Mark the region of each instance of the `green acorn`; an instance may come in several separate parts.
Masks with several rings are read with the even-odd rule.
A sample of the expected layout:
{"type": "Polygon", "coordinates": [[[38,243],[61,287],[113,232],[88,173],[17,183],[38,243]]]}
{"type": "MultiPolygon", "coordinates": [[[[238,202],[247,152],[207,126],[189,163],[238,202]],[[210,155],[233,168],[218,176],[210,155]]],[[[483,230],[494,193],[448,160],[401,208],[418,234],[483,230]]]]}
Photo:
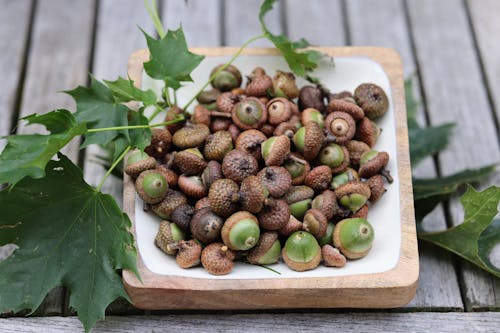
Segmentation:
{"type": "Polygon", "coordinates": [[[333,234],[333,240],[334,246],[340,250],[348,259],[356,259],[366,256],[371,249],[374,237],[374,230],[370,223],[366,219],[360,218],[349,218],[341,221],[335,226],[333,234]]]}

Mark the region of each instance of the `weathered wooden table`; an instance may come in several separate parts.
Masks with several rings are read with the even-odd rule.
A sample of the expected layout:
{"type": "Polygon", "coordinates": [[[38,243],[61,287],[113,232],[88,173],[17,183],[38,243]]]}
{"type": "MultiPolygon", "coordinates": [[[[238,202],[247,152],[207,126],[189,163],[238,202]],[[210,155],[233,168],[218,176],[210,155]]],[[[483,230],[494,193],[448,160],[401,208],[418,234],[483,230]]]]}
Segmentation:
{"type": "MultiPolygon", "coordinates": [[[[435,158],[424,161],[414,172],[419,176],[446,175],[467,167],[476,167],[500,161],[499,135],[500,115],[500,0],[407,0],[308,0],[281,1],[267,19],[274,32],[283,32],[293,38],[306,37],[314,44],[326,46],[347,45],[372,45],[392,47],[401,53],[407,77],[416,73],[420,79],[416,91],[422,101],[418,116],[422,124],[456,123],[453,140],[445,151],[435,158]]],[[[0,136],[13,132],[26,133],[31,130],[18,125],[17,119],[34,112],[44,113],[59,107],[75,108],[68,96],[57,92],[88,82],[88,71],[98,78],[114,79],[119,75],[125,75],[128,54],[146,45],[137,25],[152,33],[153,28],[141,1],[127,0],[38,0],[0,0],[0,42],[2,46],[0,60],[0,136]]],[[[144,312],[119,301],[109,307],[107,320],[98,324],[94,331],[170,331],[182,329],[204,331],[300,331],[436,331],[451,332],[500,331],[500,281],[463,261],[427,244],[420,243],[420,283],[415,299],[404,308],[392,310],[357,311],[348,309],[295,311],[199,312],[171,311],[167,313],[144,312]]],[[[259,33],[257,14],[260,1],[253,0],[188,0],[171,0],[159,2],[164,22],[172,29],[182,22],[190,46],[240,45],[244,40],[259,33]]],[[[30,331],[49,332],[82,330],[82,326],[68,307],[66,291],[62,288],[52,291],[33,318],[0,318],[0,332],[30,331]]],[[[439,207],[425,221],[426,229],[437,230],[461,222],[461,207],[455,199],[448,205],[439,207]]],[[[78,141],[64,152],[82,166],[87,180],[96,183],[105,172],[92,158],[99,150],[92,148],[83,153],[77,150],[78,141]]],[[[121,199],[121,182],[117,179],[108,181],[104,190],[121,199]]],[[[478,186],[500,183],[498,172],[478,186]]],[[[269,44],[256,42],[253,46],[269,46],[269,44]]]]}

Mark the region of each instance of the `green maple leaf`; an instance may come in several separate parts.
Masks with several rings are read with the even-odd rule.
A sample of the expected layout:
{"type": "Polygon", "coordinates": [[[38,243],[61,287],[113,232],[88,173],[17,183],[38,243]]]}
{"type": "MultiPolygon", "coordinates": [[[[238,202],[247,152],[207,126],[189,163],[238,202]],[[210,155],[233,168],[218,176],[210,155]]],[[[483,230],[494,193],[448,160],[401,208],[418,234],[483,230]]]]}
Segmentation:
{"type": "Polygon", "coordinates": [[[259,18],[264,35],[268,38],[283,55],[291,70],[296,74],[303,77],[307,75],[310,72],[317,68],[319,61],[326,56],[319,51],[311,50],[298,50],[310,46],[309,42],[303,38],[295,42],[290,40],[285,35],[274,35],[266,27],[264,20],[265,15],[272,9],[276,0],[265,0],[260,7],[259,18]]]}
{"type": "Polygon", "coordinates": [[[134,101],[138,101],[143,102],[144,106],[147,106],[155,104],[157,99],[156,94],[151,90],[144,91],[138,88],[134,85],[134,81],[125,79],[121,77],[114,81],[110,81],[104,80],[106,84],[111,90],[115,99],[115,101],[120,103],[134,101]]]}
{"type": "Polygon", "coordinates": [[[500,201],[500,187],[492,186],[482,192],[478,192],[469,186],[466,192],[461,198],[461,203],[464,209],[464,219],[463,223],[454,227],[441,232],[425,233],[420,233],[419,237],[436,245],[444,248],[458,255],[494,275],[500,278],[500,268],[493,265],[489,258],[489,253],[493,247],[500,239],[499,228],[498,223],[492,223],[494,218],[498,212],[497,208],[500,201]]]}
{"type": "MultiPolygon", "coordinates": [[[[71,91],[65,91],[74,98],[77,106],[77,110],[75,114],[76,119],[80,122],[86,122],[89,129],[123,126],[128,126],[127,116],[129,109],[114,98],[112,91],[108,87],[91,76],[91,82],[90,87],[79,86],[71,91]]],[[[105,145],[115,139],[118,135],[122,135],[129,139],[129,135],[127,130],[111,130],[107,131],[86,134],[82,147],[85,147],[91,144],[96,144],[105,145]]]]}
{"type": "Polygon", "coordinates": [[[40,124],[45,126],[51,134],[45,135],[38,134],[16,135],[6,136],[7,144],[0,156],[0,184],[5,183],[10,183],[12,187],[19,181],[27,176],[34,178],[42,178],[45,174],[45,167],[49,160],[63,147],[76,136],[86,133],[86,124],[78,123],[72,113],[67,110],[59,109],[43,115],[32,115],[22,118],[30,124],[40,124]]]}
{"type": "Polygon", "coordinates": [[[121,210],[114,199],[110,196],[97,191],[83,180],[82,171],[64,156],[59,154],[60,161],[51,161],[47,164],[46,177],[36,180],[26,178],[11,190],[0,191],[0,205],[2,209],[0,216],[0,245],[14,243],[20,246],[12,255],[0,263],[0,313],[28,309],[32,312],[39,306],[48,292],[56,286],[62,285],[69,289],[70,294],[70,306],[76,309],[79,317],[87,331],[93,326],[98,319],[103,318],[106,307],[119,296],[127,298],[117,269],[129,269],[137,273],[136,262],[136,252],[132,235],[127,230],[132,226],[129,218],[121,210]]]}
{"type": "Polygon", "coordinates": [[[150,53],[150,61],[143,64],[147,74],[153,78],[165,81],[166,85],[174,89],[180,88],[181,82],[188,81],[192,81],[190,74],[199,64],[205,56],[197,55],[189,51],[182,28],[175,30],[168,30],[167,34],[162,38],[158,40],[153,38],[143,31],[145,36],[150,53]]]}

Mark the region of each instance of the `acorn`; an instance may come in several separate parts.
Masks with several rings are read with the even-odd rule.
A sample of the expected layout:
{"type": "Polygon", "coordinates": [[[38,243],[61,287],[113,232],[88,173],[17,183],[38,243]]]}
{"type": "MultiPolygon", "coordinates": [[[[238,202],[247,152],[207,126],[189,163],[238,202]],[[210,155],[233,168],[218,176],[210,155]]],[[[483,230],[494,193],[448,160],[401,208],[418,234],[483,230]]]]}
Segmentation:
{"type": "Polygon", "coordinates": [[[288,267],[296,271],[304,271],[313,269],[317,267],[321,260],[321,249],[316,239],[310,233],[303,231],[297,231],[288,237],[282,251],[282,257],[288,267]]]}
{"type": "Polygon", "coordinates": [[[232,138],[231,134],[227,131],[218,131],[213,134],[209,135],[206,140],[203,155],[208,160],[213,160],[222,161],[225,155],[233,149],[233,145],[232,138]]]}
{"type": "Polygon", "coordinates": [[[295,78],[294,74],[290,72],[286,72],[279,70],[277,70],[272,80],[273,86],[273,92],[274,96],[279,97],[283,97],[291,100],[299,96],[299,90],[296,84],[295,78]]]}
{"type": "Polygon", "coordinates": [[[265,201],[269,194],[269,193],[260,180],[259,177],[251,175],[247,177],[241,182],[240,191],[240,201],[242,209],[251,213],[255,214],[261,211],[264,205],[264,201],[265,201]]]}
{"type": "Polygon", "coordinates": [[[354,213],[364,205],[367,201],[371,194],[369,186],[363,182],[359,181],[353,181],[345,184],[339,187],[335,190],[339,203],[350,210],[354,213]]]}
{"type": "Polygon", "coordinates": [[[305,108],[301,113],[301,120],[302,124],[306,124],[311,121],[315,122],[319,125],[321,129],[323,129],[325,124],[325,120],[323,114],[318,110],[314,108],[305,108]]]}
{"type": "Polygon", "coordinates": [[[184,194],[180,192],[175,190],[169,189],[164,199],[160,202],[151,206],[151,208],[156,215],[163,219],[169,220],[173,211],[174,211],[177,206],[187,203],[187,199],[184,194]]]}
{"type": "Polygon", "coordinates": [[[167,254],[173,255],[178,251],[175,249],[168,248],[168,244],[174,243],[181,240],[185,239],[185,233],[175,224],[165,220],[160,222],[160,225],[157,234],[155,238],[155,245],[167,254]]]}
{"type": "MultiPolygon", "coordinates": [[[[167,111],[165,116],[164,121],[167,122],[177,119],[180,116],[184,114],[184,111],[179,107],[175,105],[172,105],[167,111]]],[[[183,122],[178,122],[173,124],[167,125],[165,126],[169,131],[172,135],[173,134],[179,129],[183,127],[183,122]]]]}
{"type": "Polygon", "coordinates": [[[360,218],[349,218],[341,221],[334,228],[333,238],[334,246],[339,249],[342,254],[349,259],[357,259],[366,256],[371,249],[374,237],[374,231],[372,226],[366,219],[360,218]]]}
{"type": "Polygon", "coordinates": [[[268,115],[267,110],[265,106],[258,98],[252,97],[247,97],[239,102],[233,107],[232,112],[232,119],[235,125],[239,127],[241,130],[256,129],[262,126],[267,120],[268,115]]]}
{"type": "Polygon", "coordinates": [[[163,160],[164,155],[167,153],[170,148],[172,141],[172,136],[170,132],[166,129],[153,128],[152,132],[150,145],[146,147],[144,151],[149,155],[159,160],[163,160]]]}
{"type": "Polygon", "coordinates": [[[261,153],[267,167],[268,166],[278,166],[282,164],[287,158],[290,154],[290,140],[285,134],[280,136],[274,136],[268,139],[261,144],[261,153]]]}
{"type": "Polygon", "coordinates": [[[245,211],[239,211],[230,216],[223,225],[221,232],[222,239],[224,243],[229,249],[236,250],[248,250],[255,246],[259,239],[260,233],[259,223],[256,217],[250,213],[245,211]]]}
{"type": "Polygon", "coordinates": [[[304,231],[311,233],[315,238],[320,239],[326,234],[328,223],[327,219],[323,213],[318,209],[309,209],[305,214],[303,220],[302,226],[304,231]]]}
{"type": "Polygon", "coordinates": [[[329,222],[327,226],[327,229],[325,234],[322,238],[318,239],[319,245],[322,246],[323,246],[327,244],[333,244],[333,238],[332,240],[333,235],[333,231],[335,226],[334,223],[330,222],[329,222]]]}
{"type": "Polygon", "coordinates": [[[278,238],[278,232],[268,231],[261,234],[259,240],[255,246],[249,251],[246,257],[249,263],[253,264],[262,265],[267,265],[275,263],[279,260],[281,252],[281,246],[280,242],[278,238]]]}
{"type": "Polygon", "coordinates": [[[261,151],[261,144],[268,139],[265,134],[258,130],[254,129],[250,129],[242,132],[238,137],[235,142],[235,148],[246,152],[252,155],[255,159],[259,160],[262,158],[261,151]]]}
{"type": "Polygon", "coordinates": [[[222,217],[226,217],[232,214],[236,211],[238,207],[238,203],[240,199],[239,190],[238,184],[234,181],[230,179],[220,179],[213,182],[209,190],[208,197],[210,201],[210,206],[213,212],[218,215],[222,217]]]}
{"type": "Polygon", "coordinates": [[[174,158],[174,163],[177,168],[183,173],[187,175],[193,175],[201,173],[203,171],[207,164],[198,148],[191,148],[175,153],[174,158]]]}
{"type": "Polygon", "coordinates": [[[206,139],[210,133],[208,126],[204,124],[189,124],[191,125],[186,125],[175,132],[172,137],[172,141],[176,147],[182,149],[195,148],[203,144],[206,139]]]}
{"type": "Polygon", "coordinates": [[[389,155],[385,151],[380,152],[372,150],[363,154],[360,159],[360,167],[358,172],[360,177],[365,178],[369,178],[377,174],[381,174],[389,183],[393,183],[393,179],[389,171],[385,169],[389,159],[389,155]]]}
{"type": "Polygon", "coordinates": [[[366,204],[364,205],[350,216],[352,218],[362,218],[366,219],[368,218],[369,206],[366,204]]]}
{"type": "Polygon", "coordinates": [[[360,178],[356,170],[355,170],[351,168],[347,168],[345,171],[337,175],[333,176],[330,186],[331,189],[334,190],[343,185],[349,182],[356,180],[360,180],[360,178]]]}
{"type": "Polygon", "coordinates": [[[305,86],[300,89],[299,96],[298,104],[300,109],[304,110],[308,108],[312,108],[324,113],[325,107],[323,97],[323,93],[320,88],[315,87],[311,86],[305,86]]]}
{"type": "Polygon", "coordinates": [[[210,130],[213,134],[214,133],[218,131],[227,131],[232,123],[232,119],[228,118],[222,118],[218,117],[213,119],[212,120],[210,124],[210,130]]]}
{"type": "Polygon", "coordinates": [[[211,84],[214,88],[222,92],[229,91],[233,89],[241,86],[242,80],[242,76],[240,71],[233,65],[221,64],[212,69],[210,76],[211,77],[215,76],[212,81],[211,84]],[[224,66],[226,67],[217,74],[215,73],[220,70],[224,66]]]}
{"type": "Polygon", "coordinates": [[[285,135],[289,137],[289,138],[293,138],[293,136],[296,132],[298,129],[295,122],[290,121],[286,121],[288,122],[283,122],[277,125],[274,129],[272,136],[276,136],[285,135]]]}
{"type": "Polygon", "coordinates": [[[356,122],[360,120],[364,117],[364,112],[362,108],[355,104],[341,99],[333,99],[329,101],[326,107],[327,113],[338,112],[344,112],[349,114],[354,120],[356,122]]]}
{"type": "Polygon", "coordinates": [[[292,185],[300,185],[303,183],[306,176],[311,169],[310,164],[297,153],[290,153],[295,158],[287,158],[282,166],[290,173],[292,180],[292,185]]]}
{"type": "Polygon", "coordinates": [[[223,219],[217,215],[209,208],[204,208],[199,210],[195,211],[190,223],[190,230],[193,237],[203,243],[207,244],[215,241],[219,239],[221,234],[221,230],[224,223],[223,219]]]}
{"type": "Polygon", "coordinates": [[[190,230],[190,223],[192,218],[194,214],[195,208],[188,204],[181,204],[174,209],[171,215],[171,221],[177,225],[182,231],[187,232],[190,230]]]}
{"type": "Polygon", "coordinates": [[[166,194],[169,188],[167,181],[163,175],[159,172],[155,170],[145,170],[138,176],[135,182],[135,186],[137,193],[142,200],[146,203],[150,204],[154,204],[162,201],[166,194]]]}
{"type": "Polygon", "coordinates": [[[235,105],[239,102],[241,98],[237,95],[231,92],[225,92],[221,94],[216,98],[216,104],[217,110],[218,110],[223,113],[231,114],[232,111],[235,105]]]}
{"type": "Polygon", "coordinates": [[[325,266],[332,267],[344,267],[347,261],[345,256],[339,252],[339,250],[328,244],[324,244],[326,245],[323,245],[321,251],[325,266]]]}
{"type": "Polygon", "coordinates": [[[219,179],[223,178],[222,172],[222,168],[220,163],[214,160],[208,162],[206,167],[203,171],[201,175],[201,178],[203,183],[207,189],[209,189],[213,182],[219,179]]]}
{"type": "Polygon", "coordinates": [[[157,162],[154,157],[149,156],[148,154],[138,149],[134,149],[128,156],[125,165],[124,171],[130,176],[134,178],[138,178],[139,174],[146,170],[153,169],[157,166],[157,162]]]}
{"type": "Polygon", "coordinates": [[[252,155],[240,150],[236,149],[226,154],[222,162],[222,172],[225,177],[233,180],[239,183],[245,178],[251,175],[255,175],[258,171],[259,167],[257,161],[252,155]]]}
{"type": "Polygon", "coordinates": [[[278,230],[285,226],[289,220],[290,214],[290,209],[287,203],[283,200],[271,199],[267,199],[265,204],[263,208],[258,214],[258,218],[259,224],[263,229],[270,230],[278,230]]]}
{"type": "Polygon", "coordinates": [[[389,103],[388,98],[384,90],[379,86],[375,84],[371,83],[363,83],[356,88],[354,92],[354,98],[357,104],[364,110],[365,114],[368,118],[373,119],[380,117],[386,113],[388,109],[389,103]]]}
{"type": "Polygon", "coordinates": [[[189,197],[199,199],[207,195],[207,188],[202,181],[201,177],[197,175],[189,176],[183,174],[178,177],[178,185],[181,191],[189,197]]]}
{"type": "Polygon", "coordinates": [[[380,129],[373,121],[366,117],[364,117],[357,123],[356,132],[354,138],[365,143],[370,147],[373,147],[377,141],[381,131],[380,129]]]}
{"type": "Polygon", "coordinates": [[[167,164],[161,164],[156,166],[155,170],[163,174],[163,175],[167,181],[169,187],[176,187],[178,183],[178,176],[176,172],[170,169],[170,166],[167,164]]]}
{"type": "Polygon", "coordinates": [[[325,122],[325,126],[326,130],[330,133],[335,140],[335,143],[341,144],[345,143],[353,138],[356,131],[356,124],[354,120],[348,113],[342,112],[332,112],[326,117],[325,122]]]}
{"type": "Polygon", "coordinates": [[[311,204],[311,209],[316,209],[322,212],[328,221],[331,219],[339,212],[339,208],[335,192],[328,190],[326,190],[314,198],[311,204]]]}
{"type": "Polygon", "coordinates": [[[288,237],[289,236],[293,233],[297,231],[302,230],[302,222],[301,222],[296,218],[292,215],[290,215],[289,219],[286,225],[284,225],[281,229],[277,230],[280,235],[288,237]]]}
{"type": "Polygon", "coordinates": [[[213,275],[222,275],[229,274],[232,270],[234,265],[235,253],[222,243],[216,242],[217,243],[212,243],[203,248],[201,256],[201,262],[203,266],[207,272],[213,275]]]}
{"type": "Polygon", "coordinates": [[[211,90],[206,90],[201,92],[196,98],[199,103],[204,106],[209,105],[215,103],[216,99],[221,93],[222,92],[216,89],[209,89],[211,90]]]}
{"type": "Polygon", "coordinates": [[[258,97],[267,96],[272,89],[273,85],[273,81],[271,77],[267,75],[264,69],[260,67],[256,67],[247,78],[247,84],[245,90],[247,96],[251,96],[258,97]]]}
{"type": "Polygon", "coordinates": [[[302,220],[306,211],[310,209],[312,201],[314,194],[314,190],[307,186],[303,185],[301,186],[292,186],[288,191],[283,197],[283,198],[289,206],[291,214],[297,219],[302,220]]]}
{"type": "Polygon", "coordinates": [[[277,166],[269,166],[271,167],[266,167],[259,171],[257,175],[263,185],[267,190],[272,197],[278,198],[284,195],[288,191],[291,186],[291,176],[285,168],[277,166]]]}
{"type": "Polygon", "coordinates": [[[324,190],[329,188],[332,178],[332,171],[330,167],[326,165],[322,165],[314,168],[307,174],[304,180],[304,184],[310,187],[317,192],[320,192],[324,190]]]}
{"type": "Polygon", "coordinates": [[[176,257],[176,262],[178,266],[185,269],[193,267],[199,265],[201,261],[202,246],[196,241],[191,239],[187,241],[180,240],[182,241],[177,242],[178,251],[176,257]]]}
{"type": "Polygon", "coordinates": [[[378,201],[386,191],[384,184],[383,178],[382,176],[377,174],[369,178],[366,182],[366,183],[370,188],[371,194],[369,198],[370,203],[374,203],[378,201]]]}
{"type": "Polygon", "coordinates": [[[350,160],[348,150],[343,146],[337,145],[339,144],[330,143],[319,152],[318,158],[319,162],[324,165],[329,166],[333,175],[337,174],[344,171],[349,165],[350,160]]]}
{"type": "Polygon", "coordinates": [[[354,140],[350,140],[345,143],[346,150],[347,149],[348,150],[350,159],[350,163],[354,165],[359,165],[360,159],[362,154],[370,150],[371,150],[370,146],[364,142],[362,141],[354,140]]]}
{"type": "Polygon", "coordinates": [[[292,109],[291,102],[287,99],[283,97],[275,97],[266,104],[266,108],[268,113],[268,123],[272,125],[277,125],[290,119],[292,115],[292,109]]]}
{"type": "Polygon", "coordinates": [[[324,141],[325,141],[325,137],[321,128],[316,122],[311,121],[306,124],[296,132],[293,138],[293,141],[296,148],[303,155],[306,160],[313,160],[317,156],[320,151],[324,141]]]}

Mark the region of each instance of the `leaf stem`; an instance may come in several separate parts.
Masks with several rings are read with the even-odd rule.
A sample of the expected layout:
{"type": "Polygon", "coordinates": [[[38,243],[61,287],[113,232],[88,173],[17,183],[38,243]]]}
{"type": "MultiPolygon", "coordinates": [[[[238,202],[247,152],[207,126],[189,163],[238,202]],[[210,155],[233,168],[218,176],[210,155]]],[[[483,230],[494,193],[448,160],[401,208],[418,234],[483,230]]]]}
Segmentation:
{"type": "Polygon", "coordinates": [[[242,45],[232,57],[229,61],[222,66],[212,75],[211,75],[209,79],[191,99],[184,107],[183,110],[187,110],[187,109],[194,101],[199,94],[204,91],[207,86],[212,82],[217,75],[234,62],[234,61],[249,44],[259,39],[266,38],[268,34],[264,34],[256,36],[255,36],[249,39],[244,43],[242,45]]]}
{"type": "Polygon", "coordinates": [[[155,124],[139,125],[120,126],[112,127],[101,128],[89,129],[88,128],[87,133],[91,133],[107,131],[116,130],[137,129],[147,128],[151,128],[169,125],[177,123],[182,121],[185,119],[184,115],[179,115],[176,119],[164,122],[156,123],[155,124]]]}
{"type": "Polygon", "coordinates": [[[101,180],[97,187],[97,191],[101,191],[101,189],[104,183],[107,178],[121,161],[130,150],[133,147],[131,146],[127,146],[117,159],[113,163],[107,171],[101,180]]]}
{"type": "Polygon", "coordinates": [[[144,4],[151,19],[160,38],[161,39],[163,39],[165,35],[165,31],[162,23],[157,11],[157,7],[156,0],[151,0],[150,4],[148,0],[144,0],[144,4]]]}

